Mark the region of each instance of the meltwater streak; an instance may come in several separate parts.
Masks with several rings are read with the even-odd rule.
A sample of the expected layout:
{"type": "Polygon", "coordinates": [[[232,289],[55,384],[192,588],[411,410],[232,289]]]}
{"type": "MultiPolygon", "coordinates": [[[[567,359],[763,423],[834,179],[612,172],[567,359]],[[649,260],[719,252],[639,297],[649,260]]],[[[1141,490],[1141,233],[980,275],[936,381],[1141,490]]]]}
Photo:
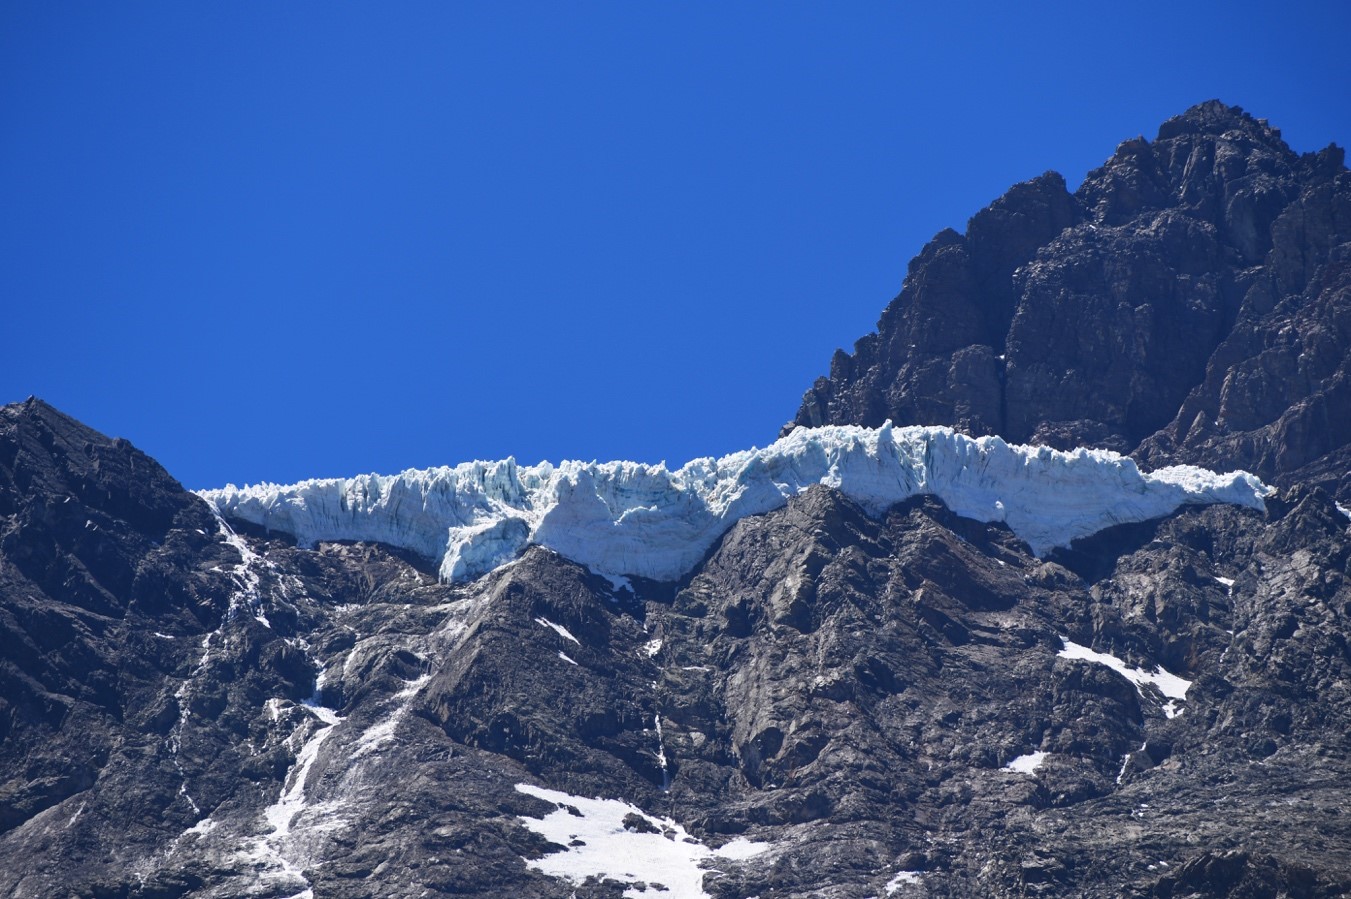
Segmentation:
{"type": "Polygon", "coordinates": [[[568,462],[521,467],[512,459],[381,475],[226,488],[200,492],[221,514],[292,535],[304,546],[330,540],[379,541],[440,561],[440,575],[449,582],[470,580],[516,558],[529,544],[543,545],[598,572],[673,581],[689,571],[737,520],[783,507],[789,498],[818,483],[837,488],[874,514],[917,494],[934,495],[959,515],[986,522],[1003,521],[1039,555],[1112,525],[1161,517],[1186,504],[1231,503],[1261,509],[1269,488],[1248,472],[1221,474],[1186,465],[1142,474],[1131,459],[1103,450],[1056,451],[1045,447],[1011,446],[998,437],[971,438],[943,427],[894,428],[889,424],[875,430],[850,425],[797,430],[766,448],[692,461],[677,470],[635,462],[568,462]]]}

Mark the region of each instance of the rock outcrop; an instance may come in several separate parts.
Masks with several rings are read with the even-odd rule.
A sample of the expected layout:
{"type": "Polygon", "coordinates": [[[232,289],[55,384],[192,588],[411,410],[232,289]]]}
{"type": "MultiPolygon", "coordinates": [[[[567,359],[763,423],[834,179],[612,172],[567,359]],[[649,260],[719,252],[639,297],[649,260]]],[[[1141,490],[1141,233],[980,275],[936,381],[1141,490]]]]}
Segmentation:
{"type": "Polygon", "coordinates": [[[946,424],[973,433],[1063,447],[1089,445],[1131,453],[1148,466],[1184,462],[1222,469],[1245,468],[1278,485],[1318,484],[1344,500],[1351,496],[1351,385],[1351,183],[1340,147],[1298,155],[1283,142],[1277,130],[1237,109],[1210,100],[1163,124],[1155,140],[1128,139],[1071,194],[1056,172],[1019,185],[971,219],[965,236],[944,230],[912,261],[901,294],[884,310],[876,332],[859,340],[852,355],[837,351],[828,375],[809,389],[791,427],[849,423],[946,424]]]}

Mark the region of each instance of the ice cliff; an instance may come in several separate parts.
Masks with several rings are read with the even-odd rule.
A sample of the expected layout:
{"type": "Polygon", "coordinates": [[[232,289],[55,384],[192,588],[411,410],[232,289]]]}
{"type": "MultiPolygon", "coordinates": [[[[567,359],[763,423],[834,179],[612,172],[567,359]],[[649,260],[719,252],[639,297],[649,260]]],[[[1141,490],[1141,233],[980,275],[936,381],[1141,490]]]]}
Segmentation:
{"type": "Polygon", "coordinates": [[[768,447],[691,461],[680,469],[630,462],[518,465],[513,459],[340,479],[310,480],[288,486],[269,484],[204,491],[201,495],[224,515],[292,535],[303,545],[332,540],[377,541],[440,560],[441,577],[452,582],[471,579],[515,558],[530,544],[545,546],[600,573],[673,580],[688,572],[738,519],[782,507],[789,498],[818,483],[837,488],[875,514],[919,493],[936,496],[959,515],[987,522],[1003,521],[1039,555],[1111,525],[1160,517],[1184,504],[1233,503],[1261,509],[1268,488],[1248,472],[1220,474],[1184,465],[1142,474],[1131,459],[1102,450],[1055,451],[1045,447],[1013,446],[996,437],[971,438],[942,427],[893,428],[889,424],[877,429],[846,426],[796,430],[768,447]]]}

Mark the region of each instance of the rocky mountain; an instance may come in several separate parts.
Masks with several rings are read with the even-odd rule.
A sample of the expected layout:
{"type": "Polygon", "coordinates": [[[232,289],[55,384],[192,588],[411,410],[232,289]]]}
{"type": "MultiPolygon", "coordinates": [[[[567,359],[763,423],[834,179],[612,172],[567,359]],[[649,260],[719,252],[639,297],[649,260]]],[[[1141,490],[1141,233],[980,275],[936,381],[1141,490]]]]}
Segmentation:
{"type": "Polygon", "coordinates": [[[1142,468],[1181,462],[1252,467],[1278,489],[1182,469],[1141,474],[1130,461],[1090,450],[1064,454],[942,431],[797,428],[771,450],[706,461],[679,473],[617,463],[523,469],[503,464],[207,494],[188,493],[157,462],[35,400],[0,408],[0,895],[17,897],[1335,897],[1351,895],[1351,516],[1345,510],[1346,178],[1339,151],[1296,157],[1266,125],[1212,102],[1169,121],[1153,144],[1129,142],[1071,196],[1058,175],[1017,187],[978,215],[965,235],[940,234],[913,264],[878,333],[837,358],[798,420],[807,426],[945,423],[1008,440],[1129,449],[1142,468]]]}
{"type": "Polygon", "coordinates": [[[1314,484],[1351,501],[1351,224],[1351,181],[1339,146],[1299,156],[1267,122],[1212,100],[1163,123],[1154,141],[1128,139],[1072,193],[1054,171],[1017,186],[971,218],[965,235],[943,230],[912,261],[901,292],[851,354],[836,352],[828,375],[809,389],[791,427],[844,423],[944,424],[965,431],[1060,447],[1098,446],[1132,454],[1145,465],[1178,463],[1249,470],[1277,485],[1314,484]]]}

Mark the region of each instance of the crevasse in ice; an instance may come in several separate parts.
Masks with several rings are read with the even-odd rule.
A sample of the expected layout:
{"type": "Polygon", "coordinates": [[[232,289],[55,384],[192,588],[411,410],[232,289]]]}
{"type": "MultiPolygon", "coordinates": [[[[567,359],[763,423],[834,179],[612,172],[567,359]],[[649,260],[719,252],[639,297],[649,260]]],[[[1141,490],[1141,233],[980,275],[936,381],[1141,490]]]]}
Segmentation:
{"type": "Polygon", "coordinates": [[[350,478],[310,480],[287,486],[268,484],[203,491],[201,495],[224,515],[294,536],[303,546],[331,540],[379,541],[440,560],[440,576],[449,581],[467,581],[516,558],[529,544],[543,545],[600,573],[674,580],[689,571],[737,520],[782,507],[789,498],[818,483],[837,488],[874,514],[917,494],[933,494],[959,515],[986,522],[1003,521],[1039,555],[1111,525],[1161,517],[1188,503],[1233,503],[1260,509],[1268,488],[1248,472],[1219,474],[1186,465],[1142,473],[1131,459],[1102,450],[1055,451],[1045,447],[1013,446],[996,437],[971,438],[942,427],[895,428],[888,424],[876,429],[848,426],[799,429],[765,448],[691,461],[680,469],[630,462],[518,465],[513,459],[350,478]]]}

